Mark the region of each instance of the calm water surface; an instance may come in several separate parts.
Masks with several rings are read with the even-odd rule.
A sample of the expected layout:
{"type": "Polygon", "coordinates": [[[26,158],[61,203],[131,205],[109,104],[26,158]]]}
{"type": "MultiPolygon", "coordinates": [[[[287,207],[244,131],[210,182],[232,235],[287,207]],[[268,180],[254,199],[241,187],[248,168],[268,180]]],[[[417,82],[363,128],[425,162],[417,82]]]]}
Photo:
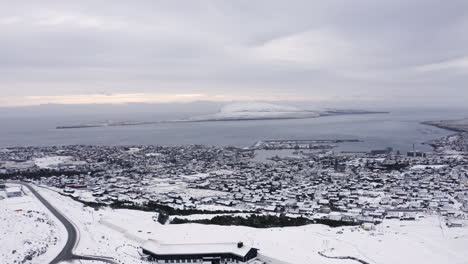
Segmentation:
{"type": "Polygon", "coordinates": [[[441,119],[454,119],[468,116],[468,111],[452,110],[394,110],[389,114],[334,116],[311,119],[248,121],[203,122],[191,123],[167,123],[137,126],[109,127],[58,130],[54,128],[58,125],[110,119],[115,120],[161,120],[177,118],[187,114],[152,114],[129,116],[94,116],[14,118],[10,117],[1,117],[0,140],[0,147],[21,146],[38,146],[84,144],[103,145],[178,145],[191,144],[249,146],[259,140],[272,139],[360,139],[363,143],[349,143],[341,145],[339,149],[347,151],[365,151],[390,147],[403,151],[411,150],[414,143],[419,150],[429,151],[429,147],[420,143],[455,133],[450,131],[420,124],[423,121],[441,119]]]}

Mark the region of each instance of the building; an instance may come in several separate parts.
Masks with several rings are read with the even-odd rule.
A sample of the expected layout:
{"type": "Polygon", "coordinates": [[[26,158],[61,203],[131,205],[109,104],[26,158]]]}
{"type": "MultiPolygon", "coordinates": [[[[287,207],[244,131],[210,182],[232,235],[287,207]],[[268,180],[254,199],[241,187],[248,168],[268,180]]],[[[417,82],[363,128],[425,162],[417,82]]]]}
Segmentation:
{"type": "Polygon", "coordinates": [[[150,260],[156,261],[158,263],[189,263],[212,264],[222,264],[245,263],[256,258],[258,253],[258,249],[245,246],[242,242],[236,243],[218,243],[196,244],[162,244],[154,240],[149,240],[142,246],[143,250],[143,253],[149,255],[150,260]]]}
{"type": "Polygon", "coordinates": [[[371,150],[370,154],[373,155],[383,155],[390,154],[393,150],[393,148],[389,147],[385,148],[387,149],[377,150],[371,150]]]}
{"type": "Polygon", "coordinates": [[[21,188],[17,187],[9,187],[11,188],[6,188],[6,196],[9,198],[14,197],[18,197],[22,196],[23,192],[22,192],[21,188]]]}
{"type": "Polygon", "coordinates": [[[407,151],[407,156],[410,157],[425,157],[427,156],[426,153],[417,151],[409,151],[408,153],[407,151]]]}
{"type": "Polygon", "coordinates": [[[463,227],[463,222],[461,220],[455,219],[451,219],[447,221],[446,224],[449,227],[463,227]]]}
{"type": "Polygon", "coordinates": [[[366,231],[372,231],[376,229],[375,225],[371,223],[364,223],[361,225],[362,229],[364,229],[366,231]]]}

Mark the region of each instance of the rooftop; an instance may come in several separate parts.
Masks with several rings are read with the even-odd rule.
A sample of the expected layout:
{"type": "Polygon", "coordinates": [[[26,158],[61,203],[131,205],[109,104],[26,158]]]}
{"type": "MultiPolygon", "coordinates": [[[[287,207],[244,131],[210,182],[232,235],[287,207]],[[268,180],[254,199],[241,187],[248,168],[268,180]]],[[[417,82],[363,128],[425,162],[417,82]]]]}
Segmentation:
{"type": "Polygon", "coordinates": [[[144,243],[143,248],[146,250],[158,255],[182,255],[201,254],[224,253],[231,253],[243,257],[253,248],[243,245],[242,247],[238,247],[238,243],[208,243],[186,244],[162,244],[156,241],[151,239],[144,243]]]}
{"type": "Polygon", "coordinates": [[[16,192],[21,192],[21,189],[18,187],[8,187],[10,188],[6,188],[6,192],[13,192],[11,193],[16,192]]]}

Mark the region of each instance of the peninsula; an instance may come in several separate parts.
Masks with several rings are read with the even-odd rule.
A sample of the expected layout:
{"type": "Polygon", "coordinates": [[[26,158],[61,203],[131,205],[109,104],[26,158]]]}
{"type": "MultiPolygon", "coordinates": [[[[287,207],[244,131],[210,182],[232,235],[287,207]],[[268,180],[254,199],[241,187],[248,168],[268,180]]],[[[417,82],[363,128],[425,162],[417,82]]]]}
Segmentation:
{"type": "Polygon", "coordinates": [[[56,129],[63,129],[84,128],[101,127],[114,126],[131,126],[138,125],[153,124],[157,122],[152,122],[132,121],[112,121],[106,120],[108,121],[94,122],[77,124],[67,125],[57,126],[56,129]]]}
{"type": "Polygon", "coordinates": [[[431,121],[423,122],[423,124],[435,126],[441,128],[455,131],[460,132],[468,132],[468,118],[464,118],[466,119],[452,120],[443,120],[431,121]]]}

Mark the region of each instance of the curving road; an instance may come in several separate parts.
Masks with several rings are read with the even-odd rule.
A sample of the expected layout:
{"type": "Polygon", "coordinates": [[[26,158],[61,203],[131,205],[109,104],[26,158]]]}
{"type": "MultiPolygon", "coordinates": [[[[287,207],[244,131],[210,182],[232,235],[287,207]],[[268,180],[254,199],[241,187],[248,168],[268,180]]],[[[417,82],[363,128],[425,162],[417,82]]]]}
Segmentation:
{"type": "Polygon", "coordinates": [[[359,262],[363,264],[370,264],[370,263],[361,259],[355,257],[349,256],[329,256],[322,252],[319,252],[317,253],[323,257],[331,259],[340,259],[353,260],[359,262]]]}
{"type": "Polygon", "coordinates": [[[39,201],[43,203],[46,208],[65,226],[68,236],[66,243],[64,247],[61,251],[50,263],[52,264],[56,264],[62,261],[66,261],[76,259],[88,260],[92,260],[110,263],[114,264],[115,262],[109,258],[93,256],[81,256],[73,254],[73,250],[77,242],[77,235],[78,233],[74,225],[63,215],[44,198],[30,185],[28,183],[20,182],[10,182],[12,183],[19,184],[24,186],[28,188],[36,197],[39,201]]]}

